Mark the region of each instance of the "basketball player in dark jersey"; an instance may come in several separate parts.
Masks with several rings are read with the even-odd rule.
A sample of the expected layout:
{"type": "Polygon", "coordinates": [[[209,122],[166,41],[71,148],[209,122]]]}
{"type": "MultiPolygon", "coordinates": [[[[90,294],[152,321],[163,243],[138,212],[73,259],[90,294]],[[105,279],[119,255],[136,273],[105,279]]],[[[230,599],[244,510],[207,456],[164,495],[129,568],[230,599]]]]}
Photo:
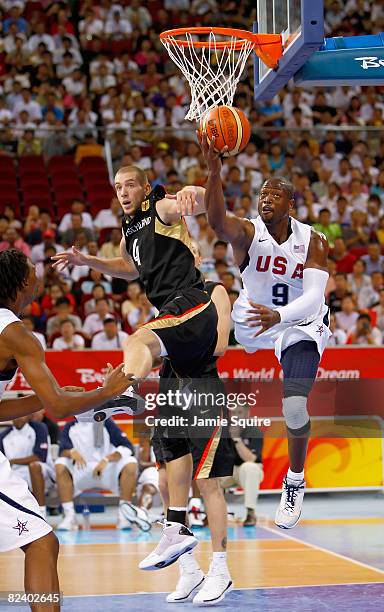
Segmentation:
{"type": "MultiPolygon", "coordinates": [[[[59,270],[71,265],[86,265],[109,275],[129,280],[140,279],[152,304],[160,310],[155,319],[143,326],[127,339],[124,350],[126,372],[141,380],[150,373],[154,360],[160,357],[168,357],[173,370],[179,379],[200,379],[216,350],[217,338],[217,310],[205,290],[203,278],[195,267],[190,238],[182,214],[198,214],[204,211],[204,188],[186,187],[175,196],[168,196],[160,186],[152,191],[145,174],[139,167],[129,166],[120,169],[115,176],[115,189],[124,213],[122,228],[121,258],[105,259],[82,254],[73,247],[71,251],[55,255],[56,266],[59,270]]],[[[159,569],[173,563],[181,555],[196,546],[197,540],[185,526],[188,495],[192,475],[204,474],[205,478],[209,477],[218,447],[218,431],[214,431],[214,437],[205,448],[191,455],[190,448],[175,449],[167,462],[167,473],[170,495],[170,503],[161,541],[155,551],[140,563],[140,569],[159,569]]],[[[216,477],[232,474],[232,469],[223,462],[216,466],[216,477]]],[[[224,537],[219,553],[225,555],[226,541],[224,537]]]]}

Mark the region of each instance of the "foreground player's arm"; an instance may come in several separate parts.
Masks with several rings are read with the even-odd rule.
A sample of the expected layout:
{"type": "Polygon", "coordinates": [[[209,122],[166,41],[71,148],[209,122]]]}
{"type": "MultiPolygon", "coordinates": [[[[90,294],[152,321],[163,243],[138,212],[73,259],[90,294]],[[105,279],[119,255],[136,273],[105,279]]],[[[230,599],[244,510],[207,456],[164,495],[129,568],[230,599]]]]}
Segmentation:
{"type": "Polygon", "coordinates": [[[17,362],[19,367],[25,378],[40,400],[42,407],[46,408],[57,418],[62,418],[72,415],[78,414],[99,406],[125,391],[132,382],[130,376],[123,373],[123,364],[114,369],[111,373],[107,374],[104,386],[92,391],[80,393],[66,391],[60,387],[45,361],[45,354],[39,342],[31,333],[27,331],[23,324],[17,322],[7,326],[0,337],[17,362]]]}
{"type": "Polygon", "coordinates": [[[221,178],[221,169],[222,165],[219,154],[214,149],[215,140],[214,137],[208,147],[206,135],[202,134],[200,141],[204,157],[208,167],[208,179],[205,197],[205,206],[207,213],[209,223],[219,239],[230,242],[233,248],[236,262],[238,265],[242,265],[252,242],[254,235],[254,226],[250,221],[227,214],[221,178]]]}
{"type": "Polygon", "coordinates": [[[165,224],[172,224],[178,222],[182,216],[189,216],[198,215],[205,212],[205,188],[197,186],[186,186],[174,195],[167,194],[164,198],[156,203],[156,209],[159,216],[165,224]]]}
{"type": "Polygon", "coordinates": [[[219,356],[224,355],[228,347],[228,343],[231,321],[231,305],[226,289],[221,285],[217,285],[212,292],[212,301],[214,302],[218,315],[217,334],[218,332],[217,342],[214,355],[218,357],[219,356]]]}
{"type": "Polygon", "coordinates": [[[304,268],[303,275],[303,294],[285,306],[273,310],[261,305],[250,302],[252,308],[248,312],[253,315],[247,321],[250,327],[261,326],[261,330],[256,334],[256,336],[277,323],[296,322],[302,321],[318,312],[319,306],[323,300],[329,275],[327,266],[328,248],[328,243],[326,239],[323,235],[313,231],[310,240],[307,258],[304,268]]]}
{"type": "Polygon", "coordinates": [[[134,280],[139,276],[135,265],[132,259],[126,251],[125,242],[122,238],[120,245],[120,249],[121,257],[113,258],[109,259],[88,255],[81,252],[73,246],[68,252],[59,253],[51,258],[56,262],[52,265],[60,272],[63,271],[69,266],[87,266],[100,272],[116,278],[121,278],[128,281],[134,280]]]}

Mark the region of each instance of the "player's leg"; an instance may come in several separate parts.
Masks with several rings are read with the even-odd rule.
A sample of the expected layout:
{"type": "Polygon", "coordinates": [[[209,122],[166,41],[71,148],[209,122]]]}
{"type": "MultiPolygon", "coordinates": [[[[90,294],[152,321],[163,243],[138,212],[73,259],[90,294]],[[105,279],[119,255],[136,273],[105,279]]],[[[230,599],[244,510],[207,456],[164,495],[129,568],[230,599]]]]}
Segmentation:
{"type": "Polygon", "coordinates": [[[64,517],[57,527],[58,530],[70,531],[79,529],[76,517],[74,502],[74,492],[73,471],[70,466],[70,460],[62,457],[57,460],[55,466],[58,491],[61,504],[63,508],[64,517]]]}
{"type": "Polygon", "coordinates": [[[307,408],[308,396],[315,380],[320,357],[316,342],[304,340],[290,346],[282,352],[281,363],[284,375],[283,413],[286,423],[288,442],[289,462],[290,466],[287,474],[283,482],[283,491],[280,505],[276,515],[275,522],[279,527],[288,529],[294,527],[299,520],[304,496],[305,483],[304,476],[304,468],[310,432],[310,420],[307,408]]]}
{"type": "Polygon", "coordinates": [[[235,466],[236,479],[244,491],[244,503],[247,514],[242,526],[249,527],[256,525],[256,506],[260,485],[263,479],[264,475],[262,464],[249,461],[245,461],[239,466],[235,466]]]}
{"type": "MultiPolygon", "coordinates": [[[[200,588],[204,582],[205,576],[194,556],[194,550],[191,550],[179,557],[178,561],[179,569],[179,578],[174,591],[168,594],[166,599],[168,603],[180,603],[190,601],[194,596],[198,588],[200,588]]],[[[153,445],[153,447],[158,467],[158,486],[163,504],[164,514],[166,517],[169,504],[169,494],[167,477],[165,464],[161,450],[161,442],[157,439],[153,445]]]]}
{"type": "Polygon", "coordinates": [[[192,497],[189,501],[188,506],[188,523],[191,528],[200,527],[204,527],[207,521],[206,513],[204,508],[204,504],[202,496],[196,481],[192,481],[192,497]]]}
{"type": "Polygon", "coordinates": [[[110,471],[111,473],[111,478],[118,481],[118,485],[120,493],[119,512],[119,518],[118,527],[121,529],[128,528],[127,521],[129,525],[135,525],[143,531],[150,531],[151,525],[147,513],[144,509],[137,506],[132,503],[132,498],[136,491],[138,466],[136,460],[127,462],[127,459],[122,458],[115,464],[108,464],[105,473],[105,479],[102,484],[106,484],[112,491],[117,486],[112,482],[108,481],[110,471]]]}
{"type": "Polygon", "coordinates": [[[44,517],[46,516],[45,491],[45,481],[42,464],[37,461],[29,464],[29,471],[32,491],[39,505],[41,511],[44,517]]]}
{"type": "MultiPolygon", "coordinates": [[[[59,544],[57,538],[52,531],[46,535],[22,547],[22,549],[25,554],[25,566],[24,587],[26,593],[50,593],[58,595],[60,590],[57,569],[57,562],[59,550],[59,544]]],[[[31,605],[32,612],[56,612],[60,610],[60,603],[55,603],[50,604],[45,603],[31,605]]]]}

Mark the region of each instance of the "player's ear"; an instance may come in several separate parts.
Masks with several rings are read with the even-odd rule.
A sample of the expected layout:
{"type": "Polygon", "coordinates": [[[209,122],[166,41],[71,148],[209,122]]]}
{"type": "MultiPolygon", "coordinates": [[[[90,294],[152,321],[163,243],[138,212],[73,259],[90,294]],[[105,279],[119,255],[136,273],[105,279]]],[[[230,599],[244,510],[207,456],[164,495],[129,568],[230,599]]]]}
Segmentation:
{"type": "Polygon", "coordinates": [[[148,181],[147,183],[146,181],[144,188],[145,191],[145,195],[149,195],[151,191],[151,186],[148,181]]]}
{"type": "Polygon", "coordinates": [[[293,197],[289,202],[289,210],[292,211],[295,207],[295,200],[293,197]]]}

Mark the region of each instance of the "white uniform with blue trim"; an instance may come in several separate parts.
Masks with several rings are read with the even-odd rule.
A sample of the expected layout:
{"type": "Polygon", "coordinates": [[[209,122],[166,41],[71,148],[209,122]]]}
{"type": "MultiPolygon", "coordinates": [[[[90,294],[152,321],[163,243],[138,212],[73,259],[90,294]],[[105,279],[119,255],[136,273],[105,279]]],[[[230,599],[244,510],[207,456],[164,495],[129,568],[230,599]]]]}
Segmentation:
{"type": "Polygon", "coordinates": [[[276,356],[280,362],[282,350],[302,340],[312,340],[316,342],[320,357],[324,351],[331,333],[328,326],[328,309],[324,299],[319,304],[317,311],[309,318],[296,324],[290,323],[277,324],[255,338],[258,328],[248,326],[245,322],[251,315],[247,312],[250,308],[249,299],[256,303],[275,309],[291,302],[303,294],[303,270],[307,257],[312,227],[290,218],[291,234],[284,243],[278,244],[268,231],[261,217],[251,220],[255,228],[255,234],[248,252],[247,264],[241,271],[243,288],[233,307],[232,317],[235,323],[235,337],[248,353],[252,353],[260,349],[274,349],[276,356]]]}
{"type": "MultiPolygon", "coordinates": [[[[48,534],[53,530],[41,515],[38,503],[28,488],[26,481],[16,474],[12,469],[7,458],[0,451],[0,553],[21,547],[48,534]]],[[[0,308],[0,335],[9,324],[20,321],[18,317],[8,309],[0,308]]],[[[0,400],[8,384],[14,377],[15,372],[0,373],[0,400]]],[[[1,401],[0,403],[0,414],[1,412],[1,401]]]]}

